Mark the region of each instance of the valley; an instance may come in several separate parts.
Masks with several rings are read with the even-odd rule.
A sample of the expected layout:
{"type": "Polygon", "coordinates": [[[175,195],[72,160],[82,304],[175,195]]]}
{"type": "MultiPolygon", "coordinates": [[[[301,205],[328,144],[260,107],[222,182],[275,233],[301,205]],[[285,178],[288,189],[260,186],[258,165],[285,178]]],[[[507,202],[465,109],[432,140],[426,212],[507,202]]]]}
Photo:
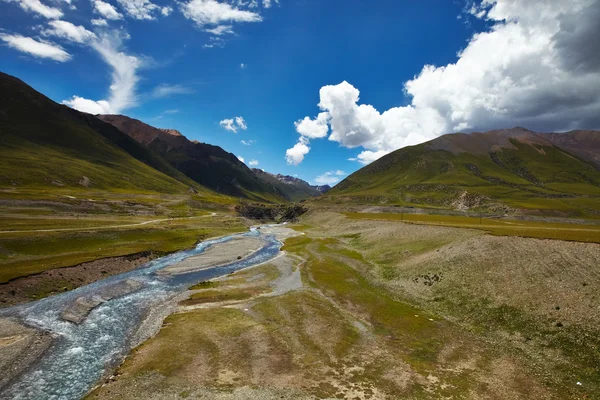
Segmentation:
{"type": "Polygon", "coordinates": [[[587,399],[600,394],[600,269],[600,131],[541,133],[521,128],[448,135],[393,151],[342,179],[343,170],[322,176],[336,179],[335,186],[253,168],[223,148],[187,138],[180,130],[156,127],[125,115],[83,113],[54,102],[15,77],[0,73],[0,365],[5,373],[0,379],[0,397],[14,399],[60,398],[65,399],[193,398],[204,399],[587,399]]]}

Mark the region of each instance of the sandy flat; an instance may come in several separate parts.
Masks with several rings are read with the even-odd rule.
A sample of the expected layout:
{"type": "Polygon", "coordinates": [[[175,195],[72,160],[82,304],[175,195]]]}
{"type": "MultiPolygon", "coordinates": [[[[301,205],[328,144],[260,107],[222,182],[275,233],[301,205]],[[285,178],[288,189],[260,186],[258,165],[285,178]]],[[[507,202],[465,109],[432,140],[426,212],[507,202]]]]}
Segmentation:
{"type": "Polygon", "coordinates": [[[13,319],[7,318],[0,318],[0,372],[0,388],[4,387],[9,381],[20,373],[39,357],[46,349],[50,344],[52,337],[44,332],[25,326],[13,319]]]}
{"type": "Polygon", "coordinates": [[[226,242],[213,245],[199,255],[188,258],[178,263],[172,265],[162,270],[161,273],[170,274],[179,274],[191,272],[228,264],[237,260],[244,259],[262,247],[264,242],[259,237],[254,237],[240,236],[226,242]]]}

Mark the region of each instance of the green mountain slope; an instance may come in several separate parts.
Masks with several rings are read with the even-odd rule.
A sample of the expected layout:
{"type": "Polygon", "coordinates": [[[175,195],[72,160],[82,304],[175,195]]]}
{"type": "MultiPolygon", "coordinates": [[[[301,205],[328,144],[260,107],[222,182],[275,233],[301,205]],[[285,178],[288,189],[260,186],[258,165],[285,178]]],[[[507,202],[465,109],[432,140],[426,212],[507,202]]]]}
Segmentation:
{"type": "Polygon", "coordinates": [[[289,176],[279,175],[272,174],[258,169],[252,169],[253,173],[259,178],[275,187],[280,194],[287,200],[294,202],[296,202],[316,197],[321,195],[321,192],[304,181],[300,179],[289,176]]]}
{"type": "Polygon", "coordinates": [[[405,148],[392,152],[351,175],[335,187],[323,197],[323,201],[343,203],[381,204],[466,209],[484,209],[494,211],[508,211],[512,209],[533,209],[555,214],[566,213],[570,215],[600,215],[600,165],[596,162],[600,149],[600,131],[579,131],[559,134],[535,133],[522,128],[504,130],[469,134],[450,134],[419,145],[405,148]],[[560,143],[566,143],[569,150],[559,147],[560,143]]]}
{"type": "Polygon", "coordinates": [[[166,160],[174,167],[194,181],[223,194],[244,198],[257,201],[280,202],[286,201],[273,185],[260,179],[243,163],[234,155],[217,146],[188,140],[185,136],[175,130],[161,129],[156,128],[137,120],[121,115],[99,115],[98,118],[113,125],[166,160]]]}
{"type": "Polygon", "coordinates": [[[2,155],[0,159],[0,187],[14,189],[59,189],[147,191],[165,193],[187,192],[191,186],[198,191],[209,191],[182,174],[157,155],[143,147],[111,125],[103,122],[92,116],[55,103],[18,79],[0,72],[0,143],[2,155]]]}

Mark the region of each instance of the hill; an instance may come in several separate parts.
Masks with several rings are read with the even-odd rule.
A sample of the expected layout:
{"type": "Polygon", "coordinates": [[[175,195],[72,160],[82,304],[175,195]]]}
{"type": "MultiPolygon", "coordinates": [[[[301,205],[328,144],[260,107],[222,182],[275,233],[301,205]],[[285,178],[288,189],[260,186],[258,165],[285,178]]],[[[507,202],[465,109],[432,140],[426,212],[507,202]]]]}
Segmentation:
{"type": "Polygon", "coordinates": [[[191,179],[200,184],[223,194],[259,201],[280,202],[285,200],[274,186],[260,179],[243,163],[234,155],[225,151],[220,147],[189,140],[178,131],[171,129],[159,129],[132,118],[120,115],[97,115],[99,119],[111,124],[166,160],[179,171],[191,179]]]}
{"type": "Polygon", "coordinates": [[[2,153],[0,160],[0,187],[10,191],[28,189],[43,192],[62,190],[88,190],[172,193],[185,193],[191,190],[210,193],[207,189],[188,178],[160,157],[139,144],[113,126],[94,117],[54,102],[15,77],[0,72],[0,145],[2,153]]]}
{"type": "Polygon", "coordinates": [[[347,177],[323,197],[324,202],[372,204],[448,208],[461,210],[470,209],[498,212],[525,210],[530,213],[579,216],[600,216],[600,131],[576,131],[564,133],[538,133],[522,128],[510,129],[468,134],[448,134],[422,144],[397,150],[379,159],[347,177]]]}
{"type": "Polygon", "coordinates": [[[269,173],[259,169],[252,169],[253,172],[262,180],[274,186],[283,197],[287,200],[295,202],[300,201],[319,196],[322,194],[315,186],[312,186],[307,182],[301,179],[286,175],[276,174],[269,173]]]}

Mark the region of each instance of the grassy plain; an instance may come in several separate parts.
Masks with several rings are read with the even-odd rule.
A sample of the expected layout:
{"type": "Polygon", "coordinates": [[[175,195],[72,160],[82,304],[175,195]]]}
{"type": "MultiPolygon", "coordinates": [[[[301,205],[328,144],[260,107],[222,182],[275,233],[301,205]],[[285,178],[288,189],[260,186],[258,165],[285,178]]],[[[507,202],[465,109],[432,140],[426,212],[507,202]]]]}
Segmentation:
{"type": "Polygon", "coordinates": [[[353,220],[368,220],[395,221],[409,223],[463,228],[480,229],[495,235],[506,236],[514,236],[551,239],[586,242],[600,243],[600,224],[586,224],[558,223],[542,222],[508,219],[494,219],[486,217],[472,217],[426,214],[369,213],[347,212],[343,214],[353,220]]]}
{"type": "Polygon", "coordinates": [[[201,194],[175,194],[102,192],[65,190],[63,194],[55,191],[15,190],[1,193],[0,200],[0,283],[55,268],[71,266],[101,258],[129,255],[147,251],[170,252],[190,247],[200,240],[207,238],[245,230],[246,226],[228,210],[230,200],[226,197],[201,194]]]}
{"type": "Polygon", "coordinates": [[[370,399],[574,399],[591,398],[600,391],[598,325],[596,293],[600,290],[600,255],[597,244],[488,235],[478,230],[350,218],[339,213],[311,212],[293,227],[306,234],[285,240],[286,256],[262,266],[242,271],[222,279],[194,285],[189,299],[181,303],[179,311],[167,318],[159,334],[136,349],[119,370],[115,379],[90,394],[93,399],[186,397],[208,399],[298,399],[323,398],[370,399]],[[302,284],[272,295],[296,270],[300,275],[302,284]]]}

